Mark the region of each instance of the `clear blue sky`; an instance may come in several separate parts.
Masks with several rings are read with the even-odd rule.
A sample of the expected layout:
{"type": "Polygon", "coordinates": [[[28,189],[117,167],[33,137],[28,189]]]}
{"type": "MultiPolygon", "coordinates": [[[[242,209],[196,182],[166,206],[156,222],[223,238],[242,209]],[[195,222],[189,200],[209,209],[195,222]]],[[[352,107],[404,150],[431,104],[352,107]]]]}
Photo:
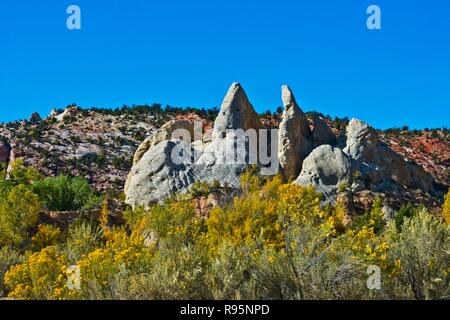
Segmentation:
{"type": "Polygon", "coordinates": [[[46,115],[52,108],[61,108],[74,102],[83,107],[115,107],[127,104],[159,103],[180,106],[210,107],[219,106],[228,87],[234,81],[241,82],[258,112],[281,105],[280,86],[285,83],[290,85],[305,111],[316,110],[326,114],[361,118],[379,128],[407,125],[418,128],[450,126],[450,2],[442,0],[326,0],[122,0],[1,0],[0,8],[0,121],[28,118],[34,110],[46,115]],[[66,27],[66,7],[71,4],[78,4],[82,11],[82,31],[69,31],[66,27]],[[373,3],[382,8],[382,31],[371,31],[366,28],[366,8],[373,3]]]}

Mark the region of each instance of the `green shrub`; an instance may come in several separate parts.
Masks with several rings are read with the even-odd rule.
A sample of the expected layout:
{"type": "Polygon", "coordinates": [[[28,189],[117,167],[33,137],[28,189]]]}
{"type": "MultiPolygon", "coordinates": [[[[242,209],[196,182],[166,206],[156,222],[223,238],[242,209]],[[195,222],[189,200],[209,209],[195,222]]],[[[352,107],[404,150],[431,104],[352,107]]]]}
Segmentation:
{"type": "Polygon", "coordinates": [[[406,218],[411,218],[414,214],[415,210],[411,203],[406,204],[408,205],[402,207],[399,211],[395,217],[395,224],[398,231],[400,232],[402,228],[403,223],[406,218]]]}
{"type": "Polygon", "coordinates": [[[186,299],[200,300],[210,298],[210,288],[205,285],[204,279],[208,272],[208,264],[207,251],[199,246],[188,245],[183,247],[173,246],[165,247],[165,250],[160,250],[151,263],[151,270],[147,273],[136,275],[131,281],[130,291],[133,299],[171,299],[169,300],[186,299]]]}
{"type": "Polygon", "coordinates": [[[450,294],[450,277],[449,268],[450,254],[449,250],[450,246],[450,228],[438,219],[428,213],[426,210],[422,209],[416,215],[411,218],[406,218],[403,224],[400,234],[391,231],[389,235],[390,255],[390,260],[399,260],[401,267],[401,271],[396,279],[403,289],[402,294],[399,298],[432,299],[448,299],[450,294]]]}
{"type": "Polygon", "coordinates": [[[38,182],[34,183],[33,188],[34,192],[39,195],[47,209],[54,211],[66,211],[77,210],[91,207],[97,204],[98,200],[93,189],[90,186],[87,180],[77,177],[73,178],[63,175],[55,177],[50,177],[38,182]]]}
{"type": "Polygon", "coordinates": [[[17,159],[16,161],[10,164],[11,168],[10,179],[15,185],[22,184],[28,185],[34,182],[41,180],[42,176],[35,168],[31,167],[25,167],[23,159],[17,159]]]}
{"type": "Polygon", "coordinates": [[[253,287],[250,283],[256,279],[251,279],[252,270],[256,269],[255,260],[252,256],[253,250],[248,247],[237,247],[225,241],[219,248],[217,255],[213,257],[209,257],[210,270],[206,275],[206,284],[210,291],[210,298],[217,299],[245,299],[255,296],[248,291],[253,291],[253,287]]]}
{"type": "Polygon", "coordinates": [[[41,210],[42,206],[37,195],[32,192],[29,187],[23,185],[19,185],[12,188],[0,196],[0,246],[10,245],[19,246],[26,240],[27,240],[30,228],[35,227],[37,223],[39,214],[41,210]]]}
{"type": "Polygon", "coordinates": [[[93,251],[97,248],[101,247],[102,243],[103,235],[102,230],[99,226],[92,223],[84,222],[78,222],[71,226],[68,231],[67,244],[66,250],[67,252],[67,257],[70,262],[75,263],[81,259],[85,255],[93,251]]]}

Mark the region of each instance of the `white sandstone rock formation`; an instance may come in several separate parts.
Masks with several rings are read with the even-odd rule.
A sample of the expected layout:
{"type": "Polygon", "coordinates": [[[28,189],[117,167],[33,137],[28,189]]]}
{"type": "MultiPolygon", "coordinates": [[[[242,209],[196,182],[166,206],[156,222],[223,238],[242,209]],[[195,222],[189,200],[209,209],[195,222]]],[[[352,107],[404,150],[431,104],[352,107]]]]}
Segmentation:
{"type": "Polygon", "coordinates": [[[348,183],[351,176],[351,164],[349,158],[338,148],[334,148],[329,145],[322,145],[314,150],[303,162],[303,167],[300,175],[294,183],[303,186],[313,186],[320,192],[324,194],[326,200],[332,200],[341,185],[348,183]]]}
{"type": "Polygon", "coordinates": [[[211,183],[216,180],[223,186],[239,187],[239,176],[244,172],[248,165],[248,153],[257,154],[253,147],[246,148],[244,132],[249,129],[257,129],[261,127],[258,118],[243,89],[238,83],[233,83],[223,101],[220,113],[215,122],[212,141],[199,149],[195,140],[191,145],[171,136],[173,128],[186,128],[187,124],[175,123],[164,127],[154,135],[146,139],[135,154],[134,163],[127,180],[125,188],[126,202],[134,207],[142,205],[147,207],[153,203],[161,202],[172,194],[187,191],[195,181],[205,181],[211,183]],[[176,161],[180,153],[184,155],[182,161],[176,161]]]}
{"type": "Polygon", "coordinates": [[[230,87],[222,103],[219,114],[215,120],[213,133],[212,136],[212,141],[225,138],[227,129],[242,129],[245,131],[249,129],[259,130],[262,126],[258,119],[258,115],[255,111],[241,85],[237,82],[234,82],[230,87]]]}
{"type": "Polygon", "coordinates": [[[432,176],[423,170],[420,166],[406,161],[386,145],[380,141],[376,130],[367,124],[357,119],[352,119],[349,124],[346,130],[347,141],[346,146],[343,151],[350,156],[352,163],[352,169],[361,173],[370,183],[370,188],[376,190],[382,190],[394,182],[406,187],[411,188],[421,189],[428,192],[433,190],[433,180],[432,176]]]}
{"type": "Polygon", "coordinates": [[[322,145],[330,145],[335,146],[337,143],[337,139],[335,135],[331,129],[324,120],[317,116],[314,120],[314,128],[312,133],[312,137],[314,148],[316,148],[322,145]]]}
{"type": "Polygon", "coordinates": [[[173,139],[180,139],[186,142],[193,142],[199,140],[201,137],[201,131],[199,135],[195,131],[194,124],[190,122],[183,120],[171,120],[165,124],[158,130],[152,135],[145,139],[142,143],[138,148],[134,156],[133,161],[133,165],[136,165],[147,151],[153,146],[163,141],[173,139]]]}
{"type": "Polygon", "coordinates": [[[279,127],[278,147],[279,149],[278,156],[283,175],[287,179],[297,178],[301,170],[303,161],[308,155],[312,151],[311,134],[308,121],[305,115],[298,105],[292,92],[288,86],[282,86],[282,99],[285,109],[282,116],[282,120],[279,127]]]}
{"type": "Polygon", "coordinates": [[[188,157],[176,158],[182,161],[175,161],[172,156],[173,152],[185,152],[185,155],[192,153],[191,146],[181,140],[166,140],[153,146],[145,153],[140,161],[132,167],[125,189],[126,198],[126,202],[134,208],[139,206],[143,206],[147,208],[152,204],[163,201],[168,198],[171,194],[185,192],[196,180],[193,168],[188,157]]]}
{"type": "MultiPolygon", "coordinates": [[[[256,131],[261,128],[257,115],[240,84],[233,83],[224,99],[218,116],[215,121],[211,143],[205,144],[201,139],[193,138],[198,141],[180,139],[185,134],[178,135],[177,130],[194,136],[192,123],[180,121],[171,121],[144,141],[134,155],[134,163],[127,180],[125,188],[126,202],[134,207],[151,205],[163,201],[175,193],[187,192],[197,180],[211,183],[216,180],[223,186],[240,187],[240,175],[248,168],[249,164],[256,164],[262,169],[257,150],[261,133],[256,131]],[[254,129],[253,136],[244,133],[249,129],[254,129]]],[[[365,189],[389,191],[404,188],[417,188],[427,191],[433,190],[433,178],[420,167],[407,162],[378,139],[377,131],[360,120],[352,119],[348,125],[346,135],[346,145],[344,149],[336,147],[336,138],[324,120],[316,119],[314,132],[311,132],[307,118],[298,105],[289,87],[283,86],[282,97],[285,108],[280,125],[278,140],[279,145],[278,156],[283,175],[288,179],[296,179],[295,183],[304,186],[313,186],[324,195],[325,202],[334,202],[341,185],[354,192],[359,192],[365,189]],[[355,182],[353,177],[357,171],[359,179],[355,182]]]]}

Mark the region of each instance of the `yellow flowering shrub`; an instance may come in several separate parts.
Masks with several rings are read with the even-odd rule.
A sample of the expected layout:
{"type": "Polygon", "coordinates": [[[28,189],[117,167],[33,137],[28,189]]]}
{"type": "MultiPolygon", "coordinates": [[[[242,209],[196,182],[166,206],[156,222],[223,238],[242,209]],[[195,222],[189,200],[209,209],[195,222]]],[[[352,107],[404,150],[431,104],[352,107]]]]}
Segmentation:
{"type": "MultiPolygon", "coordinates": [[[[146,211],[142,208],[122,212],[128,224],[119,228],[110,223],[111,213],[106,199],[102,205],[100,218],[95,220],[81,217],[63,233],[57,228],[42,224],[32,238],[29,232],[35,228],[40,207],[39,197],[32,193],[29,184],[0,183],[0,279],[0,291],[16,299],[352,299],[394,298],[442,299],[448,296],[449,270],[449,225],[428,213],[425,208],[417,209],[386,225],[383,219],[381,198],[376,200],[371,211],[361,216],[353,216],[351,225],[343,225],[347,214],[344,203],[322,206],[322,196],[313,188],[284,183],[280,177],[260,178],[250,169],[241,179],[241,194],[228,203],[213,208],[208,216],[197,212],[192,196],[199,195],[205,196],[213,189],[218,192],[226,192],[217,185],[198,184],[193,193],[175,197],[146,211]],[[383,285],[380,290],[372,291],[367,290],[367,267],[372,264],[381,267],[383,285]],[[80,272],[80,288],[69,288],[68,280],[74,265],[80,272]]],[[[442,213],[446,219],[450,205],[449,194],[442,213]]]]}
{"type": "Polygon", "coordinates": [[[386,261],[387,257],[387,252],[389,248],[387,244],[382,238],[377,236],[374,232],[374,228],[371,226],[364,226],[358,230],[348,230],[347,233],[348,237],[350,240],[350,247],[356,254],[363,255],[365,259],[369,260],[372,263],[379,264],[382,269],[387,269],[386,261]]]}
{"type": "Polygon", "coordinates": [[[383,270],[394,276],[397,275],[400,270],[400,261],[391,261],[388,259],[390,247],[385,235],[381,233],[383,226],[381,209],[382,205],[381,199],[377,199],[373,204],[371,212],[360,218],[360,221],[357,222],[355,228],[347,230],[344,238],[343,239],[344,245],[348,247],[359,257],[371,264],[374,264],[378,266],[383,270]]]}
{"type": "Polygon", "coordinates": [[[115,229],[110,234],[110,239],[103,248],[99,248],[85,255],[76,265],[80,268],[81,276],[81,284],[82,288],[88,288],[93,283],[101,288],[107,288],[110,284],[111,279],[119,272],[121,268],[126,268],[131,269],[137,265],[141,264],[143,260],[149,260],[153,254],[151,249],[145,247],[143,237],[137,234],[127,235],[126,231],[122,229],[115,229]]]}
{"type": "Polygon", "coordinates": [[[80,299],[92,289],[106,291],[111,284],[111,280],[124,268],[129,269],[138,268],[142,265],[147,265],[153,254],[152,250],[146,248],[142,237],[135,234],[128,235],[125,230],[117,229],[110,232],[111,239],[107,241],[104,247],[100,247],[82,256],[76,265],[80,271],[80,290],[68,288],[67,279],[67,271],[70,264],[65,253],[58,251],[56,247],[49,246],[30,256],[26,262],[12,267],[6,274],[4,278],[5,285],[10,291],[9,296],[18,299],[80,299]]]}
{"type": "MultiPolygon", "coordinates": [[[[322,195],[316,192],[314,188],[310,187],[302,187],[292,184],[288,184],[281,187],[278,197],[283,200],[280,203],[279,213],[284,225],[283,229],[300,229],[307,225],[317,227],[317,231],[324,237],[334,237],[341,233],[345,228],[343,222],[345,213],[344,209],[337,208],[336,210],[326,210],[321,207],[322,195]]],[[[295,242],[291,244],[296,245],[295,242]]]]}
{"type": "Polygon", "coordinates": [[[172,199],[167,201],[164,205],[157,205],[151,208],[148,214],[143,216],[142,220],[137,226],[136,231],[141,233],[147,231],[153,232],[158,239],[171,238],[175,239],[179,242],[185,244],[191,243],[197,240],[205,231],[205,223],[202,217],[196,216],[194,206],[191,200],[187,199],[178,200],[172,199]]]}
{"type": "Polygon", "coordinates": [[[322,195],[316,192],[313,187],[302,187],[295,184],[281,184],[278,189],[277,197],[279,202],[279,211],[282,216],[287,219],[285,223],[302,223],[307,221],[310,219],[316,219],[325,217],[325,212],[321,209],[320,204],[322,199],[322,195]]]}
{"type": "Polygon", "coordinates": [[[368,264],[378,265],[382,270],[391,276],[397,276],[401,270],[401,261],[397,259],[389,259],[389,252],[391,248],[386,238],[383,236],[376,235],[372,226],[364,226],[358,230],[347,230],[346,236],[343,240],[344,245],[339,248],[348,247],[353,251],[356,256],[364,261],[368,264]]]}
{"type": "Polygon", "coordinates": [[[285,240],[286,230],[311,219],[321,220],[325,215],[320,207],[321,197],[313,188],[306,188],[293,184],[284,184],[279,176],[269,179],[263,186],[256,176],[243,175],[243,194],[239,197],[235,198],[232,205],[228,207],[213,209],[207,222],[207,240],[212,252],[216,252],[223,241],[236,245],[244,245],[249,246],[256,244],[262,247],[273,248],[279,250],[285,249],[286,244],[285,240]]]}
{"type": "Polygon", "coordinates": [[[328,218],[328,222],[332,227],[332,235],[335,236],[339,233],[340,233],[344,232],[346,228],[344,224],[344,220],[348,213],[344,203],[338,201],[332,213],[328,218]]]}
{"type": "Polygon", "coordinates": [[[66,270],[67,272],[67,263],[65,254],[60,252],[54,247],[47,247],[41,251],[31,255],[25,263],[14,266],[5,274],[4,280],[6,287],[10,289],[9,297],[20,299],[58,299],[62,298],[68,294],[66,270]]]}
{"type": "Polygon", "coordinates": [[[39,251],[43,249],[48,246],[57,245],[62,239],[62,234],[60,229],[56,227],[49,225],[40,225],[38,228],[38,232],[32,237],[31,242],[31,248],[35,251],[39,251]]]}
{"type": "Polygon", "coordinates": [[[5,289],[4,280],[3,282],[4,275],[11,267],[15,265],[23,262],[24,257],[20,254],[18,250],[15,250],[9,247],[4,246],[0,248],[0,297],[3,297],[6,293],[5,289]]]}
{"type": "Polygon", "coordinates": [[[108,204],[108,200],[106,197],[102,202],[100,213],[98,220],[103,231],[103,233],[104,237],[108,240],[112,238],[113,236],[111,229],[109,226],[109,218],[111,213],[108,204]]]}
{"type": "Polygon", "coordinates": [[[444,202],[442,214],[446,222],[446,223],[450,225],[450,189],[445,197],[445,202],[444,202]]]}
{"type": "Polygon", "coordinates": [[[222,242],[227,242],[236,245],[250,245],[257,241],[262,246],[272,246],[280,249],[284,247],[284,241],[281,226],[278,220],[278,201],[274,196],[277,192],[276,188],[280,185],[276,181],[280,178],[275,178],[275,180],[267,185],[261,190],[256,187],[257,183],[256,179],[244,183],[245,187],[243,196],[235,198],[231,206],[223,208],[218,207],[213,209],[210,214],[210,218],[206,221],[207,229],[207,240],[212,252],[217,252],[222,242]]]}

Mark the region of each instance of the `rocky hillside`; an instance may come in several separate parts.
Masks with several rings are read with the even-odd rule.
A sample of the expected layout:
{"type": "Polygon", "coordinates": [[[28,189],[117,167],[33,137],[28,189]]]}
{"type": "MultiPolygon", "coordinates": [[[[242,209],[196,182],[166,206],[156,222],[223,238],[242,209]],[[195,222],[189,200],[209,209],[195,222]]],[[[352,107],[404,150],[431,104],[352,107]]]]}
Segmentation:
{"type": "MultiPolygon", "coordinates": [[[[104,191],[109,189],[122,190],[128,173],[131,167],[133,155],[141,142],[147,137],[153,134],[158,127],[183,112],[188,120],[192,118],[192,109],[180,109],[169,107],[163,108],[156,104],[151,106],[141,106],[125,107],[115,110],[97,109],[85,110],[75,106],[70,106],[63,110],[53,110],[48,117],[43,119],[36,113],[31,116],[29,120],[24,120],[0,124],[0,162],[7,163],[19,158],[23,159],[26,165],[35,167],[45,176],[54,176],[60,174],[86,177],[97,190],[104,191]]],[[[208,113],[201,110],[195,110],[204,117],[208,117],[208,113]]]]}
{"type": "MultiPolygon", "coordinates": [[[[97,189],[104,190],[115,186],[119,188],[129,167],[130,160],[140,140],[155,129],[154,124],[156,119],[152,116],[147,114],[137,115],[130,114],[114,115],[96,111],[87,111],[74,107],[70,107],[61,113],[54,111],[45,119],[41,120],[35,113],[30,120],[5,124],[0,126],[0,134],[3,138],[4,142],[9,144],[11,149],[9,159],[23,158],[26,164],[37,168],[46,176],[56,175],[60,173],[86,177],[97,189]]],[[[8,151],[8,146],[4,145],[3,150],[8,151]]]]}
{"type": "Polygon", "coordinates": [[[422,166],[428,172],[433,175],[437,182],[448,186],[450,183],[450,134],[448,130],[411,130],[392,129],[381,132],[382,140],[388,144],[390,148],[405,158],[422,166]]]}
{"type": "MultiPolygon", "coordinates": [[[[37,114],[33,114],[29,120],[17,121],[0,125],[0,161],[6,164],[12,160],[22,157],[26,164],[37,168],[46,176],[52,176],[62,173],[86,177],[95,188],[101,191],[112,189],[122,191],[133,162],[133,156],[143,141],[158,132],[163,124],[171,120],[179,120],[190,122],[201,119],[207,139],[211,139],[213,122],[219,110],[180,109],[169,107],[163,108],[156,104],[152,106],[143,106],[125,107],[114,110],[97,109],[85,110],[74,105],[62,110],[53,110],[49,116],[43,119],[37,114]]],[[[296,102],[291,101],[290,93],[286,91],[283,100],[286,109],[284,117],[281,110],[274,114],[268,113],[259,116],[260,121],[254,122],[259,117],[255,114],[246,117],[255,123],[246,124],[251,127],[257,126],[278,128],[283,121],[286,128],[291,126],[302,129],[293,135],[291,129],[284,132],[288,140],[297,141],[303,137],[310,142],[294,143],[303,146],[304,150],[293,149],[284,155],[295,160],[290,159],[283,173],[295,179],[299,176],[302,161],[318,146],[325,144],[345,147],[345,133],[349,123],[348,119],[331,118],[316,112],[308,112],[304,118],[298,118],[296,102]],[[290,121],[299,122],[290,125],[290,121]]],[[[410,130],[403,128],[377,131],[380,141],[401,158],[419,165],[432,176],[440,189],[445,189],[450,183],[450,154],[449,131],[445,129],[431,130],[410,130]]],[[[237,102],[246,105],[251,103],[247,100],[237,102]]],[[[226,118],[224,124],[227,128],[226,118]]],[[[247,99],[243,94],[242,99],[247,99]]]]}

